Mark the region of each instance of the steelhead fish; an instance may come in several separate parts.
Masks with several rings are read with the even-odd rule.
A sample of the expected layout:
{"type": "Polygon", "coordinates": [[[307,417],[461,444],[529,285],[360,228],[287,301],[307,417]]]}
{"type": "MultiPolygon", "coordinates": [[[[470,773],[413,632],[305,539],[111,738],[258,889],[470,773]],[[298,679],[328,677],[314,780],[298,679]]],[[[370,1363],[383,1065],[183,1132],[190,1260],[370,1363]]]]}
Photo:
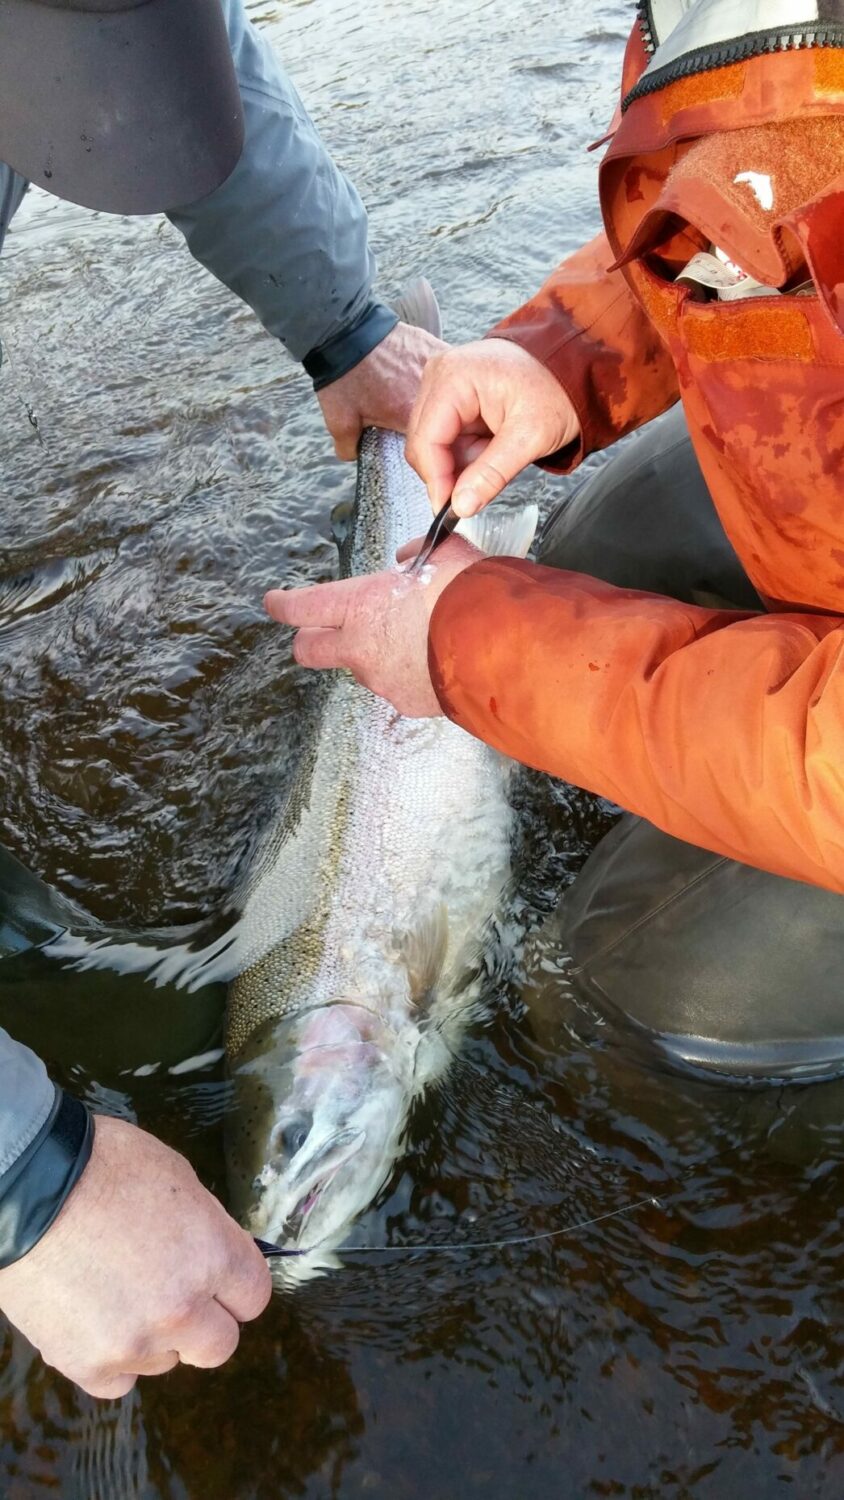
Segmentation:
{"type": "MultiPolygon", "coordinates": [[[[314,1264],[341,1243],[349,1225],[383,1186],[399,1153],[413,1101],[444,1072],[479,996],[478,964],[484,932],[509,872],[512,815],[506,792],[511,763],[445,719],[405,720],[343,671],[325,676],[312,739],[280,822],[265,848],[245,905],[238,943],[251,959],[229,988],[225,1047],[236,1096],[229,1127],[228,1167],[236,1211],[255,1236],[316,1252],[314,1264]]],[[[361,440],[354,511],[341,547],[341,577],[395,566],[396,547],[427,529],[431,513],[425,488],[405,461],[402,437],[370,429],[361,440]]],[[[472,536],[488,550],[525,555],[536,527],[536,506],[522,512],[486,512],[472,536]]],[[[428,305],[440,320],[429,288],[428,305]]]]}
{"type": "MultiPolygon", "coordinates": [[[[235,1096],[226,1127],[232,1209],[256,1237],[310,1253],[283,1266],[297,1280],[328,1264],[351,1224],[384,1185],[401,1148],[412,1104],[446,1069],[480,996],[479,964],[484,935],[509,872],[512,815],[506,791],[512,764],[446,719],[406,720],[343,671],[316,678],[308,744],[281,817],[269,832],[237,903],[242,915],[230,932],[198,952],[177,944],[152,960],[144,944],[86,944],[60,937],[51,948],[85,966],[151,969],[155,979],[195,987],[210,980],[229,979],[225,1046],[235,1096]]],[[[405,461],[402,437],[370,428],[361,438],[355,503],[340,548],[342,577],[393,567],[398,545],[425,532],[432,519],[426,489],[405,461]]],[[[460,529],[486,552],[525,556],[536,528],[537,507],[488,510],[460,529]]],[[[440,333],[439,313],[428,283],[417,283],[401,314],[440,333]]]]}

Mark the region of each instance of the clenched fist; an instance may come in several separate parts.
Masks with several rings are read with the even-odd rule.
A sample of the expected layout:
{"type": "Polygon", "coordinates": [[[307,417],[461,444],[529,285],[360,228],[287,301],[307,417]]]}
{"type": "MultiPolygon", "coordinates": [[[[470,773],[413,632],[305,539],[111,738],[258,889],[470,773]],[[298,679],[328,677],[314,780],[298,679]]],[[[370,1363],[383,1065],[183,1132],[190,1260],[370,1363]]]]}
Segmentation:
{"type": "Polygon", "coordinates": [[[271,1280],[267,1265],[251,1239],[201,1184],[186,1159],[141,1129],[110,1117],[98,1116],[91,1159],[48,1232],[23,1258],[0,1271],[0,1308],[38,1349],[44,1359],[95,1397],[119,1397],[132,1389],[138,1375],[164,1374],[179,1362],[209,1368],[223,1364],[237,1348],[241,1323],[257,1317],[270,1299],[271,1280]]]}

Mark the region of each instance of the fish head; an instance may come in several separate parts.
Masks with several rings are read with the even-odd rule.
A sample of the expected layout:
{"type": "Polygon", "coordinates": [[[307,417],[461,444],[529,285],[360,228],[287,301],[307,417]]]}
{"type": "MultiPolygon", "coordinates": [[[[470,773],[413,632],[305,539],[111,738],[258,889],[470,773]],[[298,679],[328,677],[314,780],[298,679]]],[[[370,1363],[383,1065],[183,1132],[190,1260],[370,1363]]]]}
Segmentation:
{"type": "Polygon", "coordinates": [[[393,1032],[381,1017],[358,1002],[340,1001],[305,1013],[283,1037],[276,1032],[254,1041],[232,1069],[237,1097],[229,1143],[229,1164],[236,1210],[252,1234],[291,1249],[327,1252],[341,1244],[350,1224],[371,1202],[387,1179],[402,1142],[411,1096],[418,1031],[411,1024],[393,1032]]]}

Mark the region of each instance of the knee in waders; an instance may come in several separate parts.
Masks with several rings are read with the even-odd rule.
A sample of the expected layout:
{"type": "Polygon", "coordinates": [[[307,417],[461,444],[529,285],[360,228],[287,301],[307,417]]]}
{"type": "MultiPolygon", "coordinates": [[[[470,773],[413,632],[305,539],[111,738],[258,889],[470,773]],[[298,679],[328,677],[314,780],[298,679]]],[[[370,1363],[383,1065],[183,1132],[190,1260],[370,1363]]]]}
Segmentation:
{"type": "Polygon", "coordinates": [[[555,939],[572,958],[571,978],[576,992],[598,1009],[626,1023],[671,1060],[739,1078],[761,1080],[822,1078],[844,1072],[844,897],[766,873],[671,838],[644,821],[626,814],[593,852],[553,919],[555,939]]]}

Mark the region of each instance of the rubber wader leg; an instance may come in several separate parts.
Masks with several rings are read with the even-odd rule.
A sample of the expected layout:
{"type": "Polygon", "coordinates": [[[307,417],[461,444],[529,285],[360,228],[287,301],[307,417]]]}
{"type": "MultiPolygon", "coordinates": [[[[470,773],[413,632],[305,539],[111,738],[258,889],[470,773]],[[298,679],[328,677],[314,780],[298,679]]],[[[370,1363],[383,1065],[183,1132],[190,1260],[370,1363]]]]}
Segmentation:
{"type": "MultiPolygon", "coordinates": [[[[572,956],[574,989],[600,1009],[625,1019],[672,1058],[739,1078],[771,1079],[820,1077],[844,1071],[844,897],[742,865],[677,840],[627,813],[595,849],[549,924],[551,938],[572,956]]],[[[624,587],[645,589],[686,600],[760,609],[760,603],[721,527],[692,450],[681,409],[676,408],[643,429],[552,515],[541,538],[540,561],[592,574],[624,587]]]]}
{"type": "Polygon", "coordinates": [[[572,956],[575,990],[599,1008],[627,1018],[638,1028],[644,1028],[672,1059],[748,1078],[810,1078],[844,1069],[844,900],[838,895],[745,866],[669,837],[643,820],[626,814],[598,845],[552,919],[560,946],[572,956]]]}

